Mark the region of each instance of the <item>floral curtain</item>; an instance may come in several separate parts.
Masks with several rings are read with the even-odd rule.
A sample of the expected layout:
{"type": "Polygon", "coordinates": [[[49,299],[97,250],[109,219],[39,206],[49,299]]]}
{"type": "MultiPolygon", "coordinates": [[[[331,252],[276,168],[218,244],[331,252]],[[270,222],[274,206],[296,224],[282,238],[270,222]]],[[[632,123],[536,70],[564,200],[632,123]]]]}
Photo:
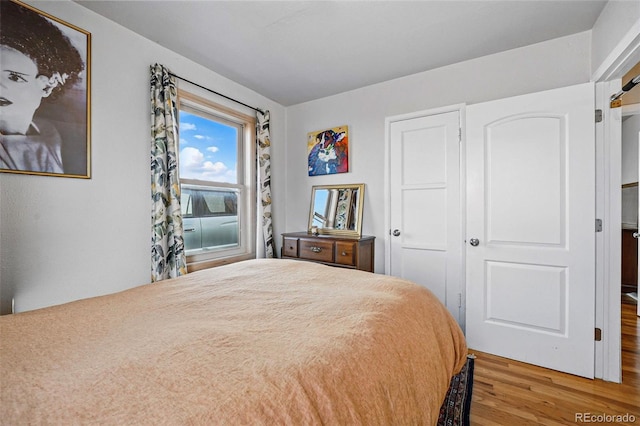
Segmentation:
{"type": "Polygon", "coordinates": [[[152,267],[152,282],[183,275],[187,272],[180,201],[180,187],[178,175],[178,162],[177,143],[178,139],[177,122],[177,95],[176,80],[163,65],[156,64],[150,67],[151,76],[151,170],[152,224],[152,243],[151,247],[152,267]]]}
{"type": "Polygon", "coordinates": [[[273,238],[272,219],[272,209],[270,163],[270,115],[269,111],[257,111],[257,117],[258,127],[257,131],[258,147],[259,169],[259,176],[261,197],[262,213],[262,222],[263,238],[265,246],[265,258],[273,258],[277,257],[273,238]]]}

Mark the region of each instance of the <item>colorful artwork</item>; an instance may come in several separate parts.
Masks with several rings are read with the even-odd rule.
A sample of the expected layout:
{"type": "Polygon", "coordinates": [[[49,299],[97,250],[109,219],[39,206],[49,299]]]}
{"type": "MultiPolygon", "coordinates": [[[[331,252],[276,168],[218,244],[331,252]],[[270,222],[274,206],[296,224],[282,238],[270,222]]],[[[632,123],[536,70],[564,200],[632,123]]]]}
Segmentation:
{"type": "Polygon", "coordinates": [[[329,174],[344,173],[349,172],[348,161],[348,126],[341,126],[325,130],[312,132],[308,133],[307,149],[308,153],[308,168],[309,176],[325,175],[329,174]]]}

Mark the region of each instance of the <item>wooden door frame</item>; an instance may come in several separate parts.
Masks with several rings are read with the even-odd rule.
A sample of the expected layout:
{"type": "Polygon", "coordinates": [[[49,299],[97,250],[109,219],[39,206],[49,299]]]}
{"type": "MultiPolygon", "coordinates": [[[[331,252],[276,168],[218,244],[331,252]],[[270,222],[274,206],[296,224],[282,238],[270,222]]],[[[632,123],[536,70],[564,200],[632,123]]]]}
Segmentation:
{"type": "MultiPolygon", "coordinates": [[[[460,225],[462,239],[466,234],[466,191],[465,128],[464,124],[466,119],[465,112],[466,104],[453,104],[453,105],[391,116],[385,118],[384,185],[384,195],[385,205],[384,209],[386,230],[384,240],[385,256],[385,274],[390,276],[391,270],[391,206],[390,202],[391,196],[390,159],[391,145],[391,123],[436,115],[452,112],[458,112],[461,132],[460,139],[459,175],[460,181],[460,225]]],[[[466,310],[466,251],[461,249],[461,280],[458,291],[461,295],[460,326],[465,332],[466,310]]],[[[464,240],[459,243],[464,246],[464,240]]]]}
{"type": "Polygon", "coordinates": [[[621,287],[620,269],[621,261],[620,235],[621,225],[621,108],[610,108],[609,96],[621,89],[621,79],[640,59],[640,19],[631,28],[591,77],[591,81],[596,82],[596,108],[602,110],[603,121],[596,124],[596,217],[603,220],[603,233],[596,233],[596,327],[603,329],[602,341],[596,342],[595,357],[595,374],[597,378],[618,383],[622,381],[621,358],[621,287]]]}

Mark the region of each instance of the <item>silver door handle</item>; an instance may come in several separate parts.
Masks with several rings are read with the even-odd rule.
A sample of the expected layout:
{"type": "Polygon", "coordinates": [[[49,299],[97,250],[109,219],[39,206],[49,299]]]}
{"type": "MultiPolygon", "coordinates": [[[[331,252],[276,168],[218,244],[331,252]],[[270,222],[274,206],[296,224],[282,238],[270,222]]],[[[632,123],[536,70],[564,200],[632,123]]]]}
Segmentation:
{"type": "Polygon", "coordinates": [[[639,232],[635,232],[632,234],[633,238],[640,238],[640,234],[639,232]]]}
{"type": "Polygon", "coordinates": [[[398,236],[401,234],[400,230],[396,229],[394,231],[393,229],[392,235],[397,237],[398,236]]]}
{"type": "Polygon", "coordinates": [[[470,245],[474,247],[479,245],[479,240],[476,238],[471,238],[469,241],[470,245]]]}
{"type": "Polygon", "coordinates": [[[187,228],[183,230],[185,231],[183,232],[195,232],[195,228],[187,228]]]}

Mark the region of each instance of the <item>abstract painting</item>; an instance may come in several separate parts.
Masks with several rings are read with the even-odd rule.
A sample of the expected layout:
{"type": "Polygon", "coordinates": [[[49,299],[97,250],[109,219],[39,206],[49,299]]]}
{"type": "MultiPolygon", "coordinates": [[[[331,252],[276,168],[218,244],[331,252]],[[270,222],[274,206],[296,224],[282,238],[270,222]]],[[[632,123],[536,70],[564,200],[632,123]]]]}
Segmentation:
{"type": "Polygon", "coordinates": [[[309,176],[325,175],[340,173],[345,173],[349,171],[348,152],[348,126],[345,125],[324,130],[316,131],[308,133],[307,147],[308,157],[308,172],[309,176]]]}

